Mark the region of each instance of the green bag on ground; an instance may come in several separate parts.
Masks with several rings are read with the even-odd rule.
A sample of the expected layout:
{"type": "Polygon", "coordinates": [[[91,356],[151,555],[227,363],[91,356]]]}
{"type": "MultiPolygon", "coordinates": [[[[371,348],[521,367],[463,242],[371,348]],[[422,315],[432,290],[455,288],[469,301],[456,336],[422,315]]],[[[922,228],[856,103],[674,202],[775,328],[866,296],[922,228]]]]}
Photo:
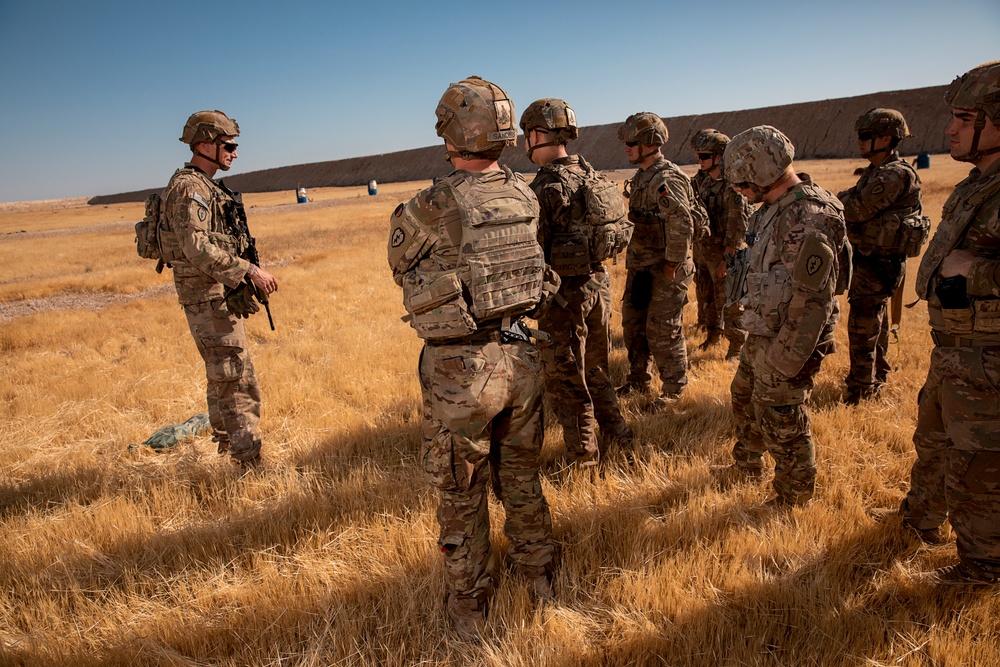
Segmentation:
{"type": "Polygon", "coordinates": [[[204,412],[190,418],[181,424],[169,425],[159,429],[141,445],[131,444],[128,451],[133,451],[141,446],[146,446],[156,451],[160,451],[174,447],[182,440],[210,433],[212,429],[208,413],[204,412]]]}

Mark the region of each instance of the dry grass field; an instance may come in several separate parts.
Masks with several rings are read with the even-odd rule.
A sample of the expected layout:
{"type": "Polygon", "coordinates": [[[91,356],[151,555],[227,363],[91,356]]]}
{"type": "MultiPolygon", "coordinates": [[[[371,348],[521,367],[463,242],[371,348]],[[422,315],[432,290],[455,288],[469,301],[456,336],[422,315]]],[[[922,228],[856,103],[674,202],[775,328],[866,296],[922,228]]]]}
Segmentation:
{"type": "MultiPolygon", "coordinates": [[[[838,328],[840,351],[825,361],[811,405],[819,470],[817,496],[809,506],[784,512],[767,509],[768,484],[719,488],[709,467],[728,463],[732,440],[728,387],[735,366],[722,361],[725,346],[691,354],[691,383],[675,413],[651,415],[634,397],[622,403],[639,441],[634,462],[613,456],[601,476],[559,469],[561,435],[553,419],[546,434],[544,487],[564,554],[556,601],[535,607],[522,580],[501,574],[488,637],[476,645],[450,637],[443,612],[444,574],[436,544],[435,498],[416,465],[420,396],[415,371],[420,342],[400,318],[404,309],[385,262],[386,221],[394,206],[428,183],[384,184],[373,198],[362,188],[311,190],[312,203],[297,205],[292,192],[248,194],[249,217],[265,262],[281,283],[271,301],[277,332],[258,314],[247,327],[263,391],[266,473],[245,477],[202,436],[160,453],[127,447],[204,409],[204,372],[168,277],[134,254],[132,223],[141,217],[141,204],[89,207],[81,200],[0,206],[0,665],[296,665],[517,665],[826,665],[915,666],[1000,665],[1000,598],[996,591],[939,588],[913,580],[912,574],[953,562],[955,543],[930,548],[902,533],[897,522],[875,524],[866,511],[896,505],[907,488],[917,396],[931,349],[924,303],[905,312],[899,343],[890,351],[897,370],[880,400],[849,408],[840,402],[847,361],[844,323],[838,328]]],[[[935,155],[925,180],[925,210],[936,221],[949,190],[968,167],[935,155]]],[[[798,164],[834,192],[853,183],[859,159],[798,164]]],[[[616,312],[611,374],[618,384],[627,370],[616,312]]],[[[621,295],[624,263],[613,268],[615,294],[621,295]]],[[[703,337],[689,329],[691,348],[703,337]]],[[[505,545],[494,521],[495,545],[505,545]]]]}

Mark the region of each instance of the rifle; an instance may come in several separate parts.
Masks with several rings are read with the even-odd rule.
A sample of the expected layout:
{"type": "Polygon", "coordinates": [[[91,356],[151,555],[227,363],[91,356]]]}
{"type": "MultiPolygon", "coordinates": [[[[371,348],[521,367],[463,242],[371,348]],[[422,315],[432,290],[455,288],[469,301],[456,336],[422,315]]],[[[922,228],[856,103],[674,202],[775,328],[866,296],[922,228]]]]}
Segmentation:
{"type": "MultiPolygon", "coordinates": [[[[247,219],[240,192],[229,190],[220,179],[217,183],[221,189],[231,197],[230,202],[225,203],[224,210],[225,218],[235,236],[239,239],[245,239],[246,249],[239,256],[255,266],[260,267],[259,255],[256,248],[255,238],[250,235],[247,219]]],[[[252,291],[254,295],[265,309],[271,330],[275,331],[275,327],[269,305],[268,297],[259,290],[250,279],[243,280],[252,291]]]]}

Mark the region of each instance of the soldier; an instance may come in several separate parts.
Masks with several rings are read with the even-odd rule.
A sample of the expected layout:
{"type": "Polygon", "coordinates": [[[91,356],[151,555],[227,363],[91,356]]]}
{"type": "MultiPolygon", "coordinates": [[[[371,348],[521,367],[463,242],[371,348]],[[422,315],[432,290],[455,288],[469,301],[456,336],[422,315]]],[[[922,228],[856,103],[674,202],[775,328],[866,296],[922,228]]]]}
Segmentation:
{"type": "Polygon", "coordinates": [[[744,246],[750,208],[744,197],[734,192],[723,177],[721,157],[729,140],[728,136],[714,129],[704,129],[696,133],[691,143],[699,163],[699,171],[692,180],[694,191],[706,210],[710,224],[710,235],[695,241],[694,250],[696,295],[698,304],[698,322],[707,329],[708,336],[698,349],[705,350],[720,342],[724,331],[729,344],[725,359],[737,358],[748,334],[742,327],[742,307],[738,301],[727,304],[725,285],[727,259],[731,260],[737,251],[744,246]]]}
{"type": "MultiPolygon", "coordinates": [[[[521,116],[520,126],[524,133],[526,150],[530,160],[541,167],[530,186],[540,203],[538,238],[546,260],[561,277],[560,298],[538,322],[539,328],[551,336],[551,342],[540,345],[546,388],[554,413],[562,426],[568,462],[586,466],[596,464],[609,443],[630,441],[631,433],[624,420],[608,372],[611,306],[610,276],[594,253],[591,224],[586,207],[584,183],[596,177],[593,168],[580,156],[567,154],[566,144],[579,136],[574,111],[562,99],[541,99],[532,103],[521,116]],[[600,446],[595,429],[599,423],[601,431],[600,446]]],[[[606,181],[622,215],[626,212],[619,193],[610,181],[606,181]]]]}
{"type": "Polygon", "coordinates": [[[934,347],[927,379],[920,393],[914,442],[918,457],[911,470],[911,487],[901,509],[906,524],[924,531],[935,530],[948,515],[957,536],[958,563],[924,575],[931,581],[945,583],[997,583],[1000,579],[1000,359],[1000,111],[1000,60],[980,65],[954,80],[944,98],[952,108],[952,119],[946,131],[953,159],[973,164],[969,177],[958,184],[943,207],[942,220],[920,263],[915,286],[918,296],[927,300],[934,347]]]}
{"type": "Polygon", "coordinates": [[[773,506],[803,505],[813,497],[816,469],[809,415],[805,407],[823,358],[834,350],[834,330],[840,311],[835,295],[844,287],[842,271],[849,272],[848,248],[841,204],[832,194],[812,184],[808,174],[796,174],[791,165],[795,149],[786,136],[772,126],[757,126],[735,136],[725,150],[723,161],[726,180],[752,203],[762,203],[749,222],[744,324],[749,335],[740,355],[739,367],[730,387],[738,438],[732,453],[736,462],[731,470],[736,476],[759,480],[763,471],[763,453],[769,450],[775,462],[773,506]]]}
{"type": "Polygon", "coordinates": [[[242,210],[241,197],[213,179],[218,170],[228,171],[237,156],[238,124],[222,112],[205,110],[191,115],[185,125],[180,140],[190,146],[192,158],[183,168],[175,172],[162,196],[163,206],[159,233],[163,262],[172,267],[179,303],[183,306],[191,333],[206,366],[208,408],[218,453],[227,453],[246,468],[260,465],[261,435],[258,427],[261,398],[260,389],[248,351],[245,327],[242,319],[258,310],[250,283],[266,297],[279,287],[273,275],[240,256],[246,251],[249,240],[237,231],[235,223],[242,210]]]}
{"type": "Polygon", "coordinates": [[[558,290],[558,277],[548,271],[537,238],[538,201],[522,178],[496,162],[504,148],[516,142],[513,106],[503,88],[475,76],[449,85],[436,108],[436,133],[444,139],[448,157],[457,170],[395,209],[390,222],[388,258],[395,282],[401,286],[411,325],[425,342],[418,366],[424,404],[420,464],[439,493],[439,541],[448,578],[447,615],[461,637],[474,640],[483,631],[493,590],[493,562],[487,494],[490,484],[505,507],[509,562],[527,578],[536,598],[551,598],[555,551],[549,510],[541,488],[537,463],[543,440],[541,404],[543,388],[538,355],[519,316],[533,312],[546,293],[558,290]]]}
{"type": "Polygon", "coordinates": [[[906,255],[903,247],[905,226],[902,221],[921,215],[921,184],[915,169],[899,156],[897,148],[901,140],[910,136],[904,117],[896,109],[870,109],[855,122],[860,154],[870,162],[855,186],[837,194],[844,207],[849,237],[854,250],[852,279],[849,291],[848,329],[850,352],[850,370],[846,380],[847,391],[845,402],[852,405],[877,394],[886,381],[890,366],[886,358],[890,325],[887,304],[904,279],[906,255]]]}
{"type": "Polygon", "coordinates": [[[626,183],[624,194],[629,200],[629,218],[636,226],[626,256],[627,275],[622,307],[624,337],[630,368],[626,382],[618,393],[647,392],[652,378],[650,364],[654,359],[662,382],[661,395],[653,402],[653,409],[661,410],[678,401],[687,383],[687,353],[682,328],[682,313],[694,272],[692,248],[697,218],[692,208],[700,206],[695,197],[689,178],[675,165],[662,156],[661,149],[667,140],[668,132],[662,120],[654,113],[643,112],[631,115],[618,129],[618,139],[624,143],[629,162],[640,167],[631,180],[626,183]]]}

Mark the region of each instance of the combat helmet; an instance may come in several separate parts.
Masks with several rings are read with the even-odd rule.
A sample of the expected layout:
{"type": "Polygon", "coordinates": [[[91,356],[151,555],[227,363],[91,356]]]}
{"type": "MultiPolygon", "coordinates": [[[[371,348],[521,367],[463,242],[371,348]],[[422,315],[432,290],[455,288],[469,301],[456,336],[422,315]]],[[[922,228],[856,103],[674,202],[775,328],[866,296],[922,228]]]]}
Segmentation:
{"type": "Polygon", "coordinates": [[[477,76],[472,76],[459,82],[450,84],[438,104],[435,113],[437,117],[435,128],[437,135],[452,145],[456,150],[448,152],[450,157],[461,157],[465,159],[497,159],[506,147],[514,145],[517,133],[514,123],[514,109],[511,100],[502,88],[477,76]]]}
{"type": "Polygon", "coordinates": [[[195,113],[190,116],[185,124],[180,141],[186,144],[193,146],[198,143],[216,143],[219,137],[226,136],[237,137],[240,133],[239,126],[235,120],[230,118],[220,110],[204,110],[195,113]]]}
{"type": "Polygon", "coordinates": [[[860,133],[870,132],[868,151],[862,153],[862,157],[869,158],[878,153],[893,151],[901,140],[910,137],[909,129],[903,115],[895,109],[881,108],[874,108],[861,115],[856,121],[854,127],[859,136],[859,142],[865,140],[860,138],[860,133]],[[875,150],[874,145],[876,138],[887,136],[891,138],[889,146],[879,150],[875,150]]]}
{"type": "Polygon", "coordinates": [[[535,149],[548,146],[565,144],[569,141],[574,140],[578,137],[578,128],[574,110],[564,100],[556,98],[545,98],[534,101],[522,114],[519,125],[525,135],[525,140],[529,161],[535,149]],[[551,141],[532,145],[528,141],[528,135],[531,130],[541,130],[553,137],[551,141]]]}
{"type": "Polygon", "coordinates": [[[638,164],[657,152],[660,146],[664,145],[668,138],[668,130],[660,117],[650,112],[639,112],[628,117],[618,130],[618,137],[621,142],[626,144],[635,142],[642,145],[653,146],[654,150],[648,153],[642,153],[641,147],[637,158],[633,163],[638,164]]]}
{"type": "Polygon", "coordinates": [[[763,125],[753,127],[738,134],[728,144],[724,152],[723,161],[726,181],[733,184],[746,184],[757,196],[755,201],[760,201],[771,188],[775,182],[779,180],[794,158],[794,146],[784,134],[772,126],[763,125]]]}
{"type": "Polygon", "coordinates": [[[714,129],[709,128],[700,130],[691,138],[691,148],[697,153],[712,153],[722,157],[726,147],[730,140],[728,136],[714,129]]]}
{"type": "Polygon", "coordinates": [[[1000,146],[980,151],[978,145],[981,132],[988,117],[994,125],[1000,126],[1000,60],[994,60],[980,65],[958,77],[951,83],[946,91],[944,98],[948,105],[955,108],[976,110],[975,132],[969,154],[954,158],[963,161],[976,161],[982,156],[1000,152],[1000,146]]]}

